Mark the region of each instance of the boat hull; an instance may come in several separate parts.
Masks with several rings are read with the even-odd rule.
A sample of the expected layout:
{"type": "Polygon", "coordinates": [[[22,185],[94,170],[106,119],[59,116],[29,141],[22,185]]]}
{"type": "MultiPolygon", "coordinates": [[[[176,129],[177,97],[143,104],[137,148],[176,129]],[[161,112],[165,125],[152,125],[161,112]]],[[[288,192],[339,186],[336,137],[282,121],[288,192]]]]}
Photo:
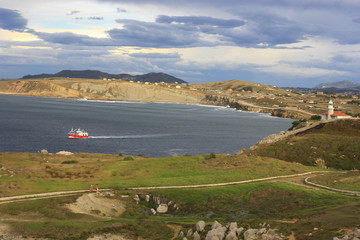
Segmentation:
{"type": "Polygon", "coordinates": [[[77,138],[88,138],[87,134],[86,136],[82,136],[73,134],[68,134],[68,138],[74,139],[77,138]]]}

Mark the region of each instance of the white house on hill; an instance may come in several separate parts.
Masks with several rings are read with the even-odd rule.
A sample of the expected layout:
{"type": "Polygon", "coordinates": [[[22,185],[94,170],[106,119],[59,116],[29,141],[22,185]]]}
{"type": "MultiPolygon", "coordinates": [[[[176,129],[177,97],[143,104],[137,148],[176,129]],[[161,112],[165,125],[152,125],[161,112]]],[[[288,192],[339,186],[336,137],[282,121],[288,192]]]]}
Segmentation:
{"type": "Polygon", "coordinates": [[[334,119],[342,119],[351,118],[351,116],[344,113],[338,111],[334,111],[333,103],[331,99],[330,100],[328,104],[328,112],[322,113],[321,115],[323,120],[334,119]]]}

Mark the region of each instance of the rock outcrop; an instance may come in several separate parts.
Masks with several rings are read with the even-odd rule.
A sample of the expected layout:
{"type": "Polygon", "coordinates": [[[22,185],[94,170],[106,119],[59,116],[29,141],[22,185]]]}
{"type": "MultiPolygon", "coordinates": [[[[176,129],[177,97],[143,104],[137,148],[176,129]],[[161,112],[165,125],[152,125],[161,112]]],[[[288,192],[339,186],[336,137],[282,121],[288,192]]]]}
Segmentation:
{"type": "Polygon", "coordinates": [[[260,225],[261,228],[258,229],[254,228],[249,228],[244,231],[245,227],[238,227],[238,224],[236,222],[232,222],[224,226],[216,220],[211,226],[206,226],[204,221],[200,221],[196,223],[194,228],[188,229],[185,239],[184,234],[182,230],[180,235],[175,239],[182,240],[187,239],[202,240],[236,240],[240,239],[247,240],[283,240],[288,239],[281,234],[275,229],[271,229],[268,225],[264,224],[260,225]],[[198,227],[201,226],[201,228],[198,227]]]}
{"type": "Polygon", "coordinates": [[[355,231],[346,235],[342,237],[334,237],[333,240],[360,240],[360,229],[356,229],[355,231]]]}

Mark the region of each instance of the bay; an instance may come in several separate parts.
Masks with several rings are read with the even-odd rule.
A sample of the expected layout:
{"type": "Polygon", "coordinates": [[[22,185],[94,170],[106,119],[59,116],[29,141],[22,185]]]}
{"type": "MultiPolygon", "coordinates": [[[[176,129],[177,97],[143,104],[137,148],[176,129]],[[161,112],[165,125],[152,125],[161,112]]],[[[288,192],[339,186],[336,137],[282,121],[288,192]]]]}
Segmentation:
{"type": "Polygon", "coordinates": [[[240,111],[223,107],[202,105],[167,103],[159,103],[108,101],[92,101],[73,99],[43,98],[6,95],[0,95],[0,152],[37,152],[44,148],[53,153],[63,150],[73,152],[106,153],[115,154],[142,155],[152,157],[157,157],[188,154],[195,155],[213,153],[225,153],[234,154],[243,148],[248,148],[270,134],[286,130],[291,126],[292,119],[272,117],[266,114],[240,111]],[[68,139],[67,134],[71,127],[84,129],[89,132],[89,139],[68,139]]]}

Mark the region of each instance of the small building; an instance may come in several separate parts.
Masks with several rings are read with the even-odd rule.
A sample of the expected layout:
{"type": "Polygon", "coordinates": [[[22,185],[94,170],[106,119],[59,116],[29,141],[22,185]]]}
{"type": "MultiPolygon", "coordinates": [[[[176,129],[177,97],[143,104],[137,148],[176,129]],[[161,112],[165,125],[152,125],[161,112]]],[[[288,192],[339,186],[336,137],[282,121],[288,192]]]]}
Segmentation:
{"type": "Polygon", "coordinates": [[[339,111],[334,111],[333,103],[331,99],[330,100],[328,104],[328,112],[322,113],[321,116],[323,120],[336,119],[342,119],[351,118],[351,116],[346,114],[339,111]]]}

